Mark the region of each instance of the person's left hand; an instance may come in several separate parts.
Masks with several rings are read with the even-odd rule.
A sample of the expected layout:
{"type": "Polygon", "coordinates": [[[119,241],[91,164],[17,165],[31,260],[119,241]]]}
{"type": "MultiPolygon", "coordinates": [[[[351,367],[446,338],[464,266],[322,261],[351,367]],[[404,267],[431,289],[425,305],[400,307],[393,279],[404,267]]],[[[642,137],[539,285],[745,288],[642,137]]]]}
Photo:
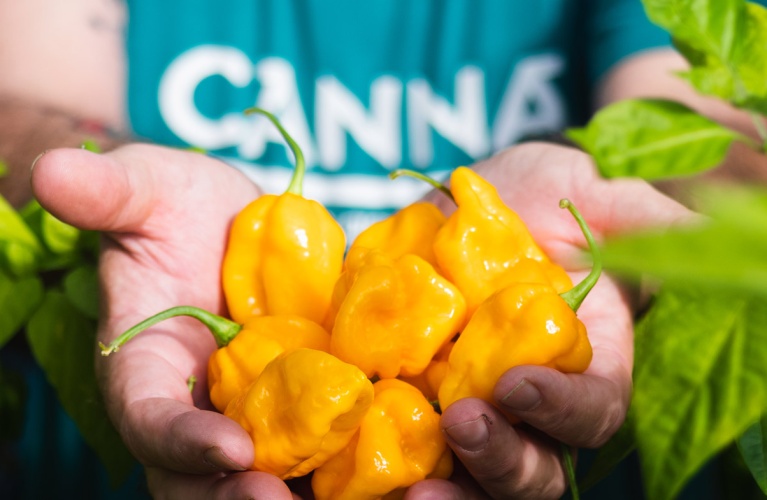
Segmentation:
{"type": "MultiPolygon", "coordinates": [[[[574,447],[594,448],[602,445],[618,430],[625,418],[631,395],[633,355],[633,299],[613,277],[603,274],[578,311],[578,316],[586,325],[593,350],[592,363],[584,374],[566,374],[540,366],[519,366],[507,371],[497,382],[493,395],[498,406],[524,423],[512,426],[499,409],[480,399],[464,398],[444,409],[441,424],[449,444],[469,474],[457,474],[453,481],[427,480],[410,487],[406,499],[441,498],[560,498],[568,486],[562,463],[561,443],[574,447]]],[[[560,199],[569,198],[584,216],[596,238],[650,226],[665,226],[682,222],[692,216],[688,210],[644,182],[636,180],[606,180],[599,177],[589,157],[578,150],[541,143],[531,143],[512,148],[474,167],[476,171],[496,186],[507,204],[521,216],[538,243],[554,261],[564,266],[576,284],[588,273],[579,259],[587,245],[577,224],[568,212],[557,207],[560,199]]],[[[452,210],[451,203],[436,193],[431,199],[446,211],[452,210]]]]}

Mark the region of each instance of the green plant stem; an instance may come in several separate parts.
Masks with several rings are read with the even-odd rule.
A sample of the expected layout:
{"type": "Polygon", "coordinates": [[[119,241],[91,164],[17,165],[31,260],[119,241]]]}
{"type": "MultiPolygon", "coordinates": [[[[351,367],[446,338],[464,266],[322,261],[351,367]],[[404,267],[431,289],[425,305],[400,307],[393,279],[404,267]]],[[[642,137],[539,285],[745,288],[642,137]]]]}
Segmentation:
{"type": "Polygon", "coordinates": [[[190,393],[192,393],[197,382],[197,379],[195,375],[190,375],[187,380],[187,386],[190,393]]]}
{"type": "Polygon", "coordinates": [[[569,486],[572,500],[579,500],[579,493],[577,484],[574,464],[570,447],[563,443],[561,443],[561,447],[565,471],[569,486]]]}
{"type": "Polygon", "coordinates": [[[573,311],[577,311],[585,298],[596,283],[602,271],[602,260],[601,253],[595,240],[587,224],[578,210],[568,199],[562,199],[559,204],[561,208],[568,209],[576,220],[582,231],[588,243],[593,262],[591,271],[588,276],[578,284],[568,291],[561,294],[560,295],[571,308],[573,311]]]}
{"type": "Polygon", "coordinates": [[[154,325],[167,319],[179,316],[187,316],[195,318],[204,324],[211,331],[219,348],[225,346],[241,331],[242,326],[230,320],[193,306],[178,306],[163,311],[140,322],[123,333],[108,345],[99,342],[102,356],[107,356],[114,352],[141,332],[154,325]]]}
{"type": "Polygon", "coordinates": [[[260,114],[268,118],[274,124],[290,147],[295,157],[295,168],[290,183],[286,192],[301,196],[303,192],[303,182],[305,175],[306,169],[304,157],[300,148],[296,142],[292,138],[283,127],[275,116],[266,110],[255,107],[244,110],[245,115],[260,114]]]}
{"type": "Polygon", "coordinates": [[[445,185],[430,177],[420,172],[408,169],[398,169],[389,173],[390,179],[395,179],[401,176],[406,176],[418,179],[427,183],[444,194],[446,196],[455,203],[455,200],[450,190],[445,185]]]}

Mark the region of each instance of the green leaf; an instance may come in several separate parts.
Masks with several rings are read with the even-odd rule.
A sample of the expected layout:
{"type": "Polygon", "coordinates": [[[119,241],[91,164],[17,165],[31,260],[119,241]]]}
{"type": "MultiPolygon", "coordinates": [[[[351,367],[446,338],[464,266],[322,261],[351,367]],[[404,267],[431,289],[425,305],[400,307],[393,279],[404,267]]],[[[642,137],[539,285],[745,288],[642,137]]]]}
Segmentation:
{"type": "Polygon", "coordinates": [[[666,231],[647,231],[627,236],[608,239],[603,249],[603,257],[605,268],[629,278],[639,279],[644,274],[652,275],[667,282],[712,287],[728,290],[762,294],[767,296],[767,222],[767,191],[763,189],[711,188],[701,192],[711,218],[693,225],[666,231]]]}
{"type": "Polygon", "coordinates": [[[23,278],[14,278],[0,271],[0,311],[0,348],[4,345],[19,331],[42,301],[43,295],[43,287],[40,279],[34,276],[23,278]]]}
{"type": "Polygon", "coordinates": [[[65,294],[72,304],[82,313],[86,316],[92,319],[97,320],[99,316],[99,296],[98,273],[97,267],[92,264],[84,264],[69,272],[65,277],[63,283],[65,294]]]}
{"type": "Polygon", "coordinates": [[[94,356],[96,323],[81,313],[61,292],[49,291],[42,305],[31,319],[27,327],[27,333],[32,352],[54,388],[63,407],[76,423],[84,439],[95,451],[109,472],[113,485],[122,483],[136,464],[109,420],[97,385],[94,368],[94,356]]]}
{"type": "Polygon", "coordinates": [[[743,433],[747,427],[759,418],[767,405],[767,331],[767,301],[764,297],[745,294],[730,294],[699,287],[689,288],[664,289],[635,334],[642,339],[643,348],[637,352],[634,392],[632,406],[635,412],[637,442],[648,498],[661,499],[673,498],[692,475],[708,460],[743,433]]]}
{"type": "Polygon", "coordinates": [[[674,38],[681,40],[698,51],[727,60],[737,42],[737,38],[744,23],[745,2],[741,0],[642,0],[646,12],[651,21],[669,31],[674,38]]]}
{"type": "Polygon", "coordinates": [[[760,5],[739,0],[643,0],[648,17],[671,34],[678,49],[691,65],[691,70],[680,74],[701,92],[721,98],[739,107],[763,113],[767,112],[767,82],[759,70],[767,65],[767,11],[760,5]]]}
{"type": "Polygon", "coordinates": [[[95,140],[91,139],[87,139],[81,144],[82,149],[92,152],[96,153],[100,153],[102,152],[102,148],[100,146],[95,140]]]}
{"type": "Polygon", "coordinates": [[[763,492],[767,495],[767,418],[763,417],[760,421],[750,426],[740,438],[737,444],[745,463],[748,467],[757,483],[763,492]]]}
{"type": "Polygon", "coordinates": [[[0,160],[0,178],[4,177],[8,174],[9,170],[7,165],[6,162],[1,159],[0,160]]]}
{"type": "Polygon", "coordinates": [[[566,135],[592,155],[602,175],[606,177],[635,176],[650,180],[694,174],[721,164],[733,140],[747,140],[739,134],[720,125],[675,102],[660,100],[625,100],[609,106],[598,112],[585,128],[568,130],[566,135]]]}
{"type": "Polygon", "coordinates": [[[76,249],[80,235],[80,231],[76,228],[61,221],[41,207],[37,201],[35,199],[22,209],[22,214],[28,225],[36,234],[50,252],[57,255],[73,253],[76,249]]]}
{"type": "Polygon", "coordinates": [[[0,268],[16,276],[21,276],[29,274],[35,271],[39,260],[43,253],[42,245],[20,215],[4,198],[0,196],[0,268]]]}

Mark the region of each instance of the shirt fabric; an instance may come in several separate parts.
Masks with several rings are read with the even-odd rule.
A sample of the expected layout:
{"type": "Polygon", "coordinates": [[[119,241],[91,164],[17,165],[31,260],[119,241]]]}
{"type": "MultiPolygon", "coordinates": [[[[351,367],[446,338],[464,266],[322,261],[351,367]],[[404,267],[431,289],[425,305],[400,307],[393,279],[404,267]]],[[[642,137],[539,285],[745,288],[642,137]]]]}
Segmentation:
{"type": "Polygon", "coordinates": [[[648,22],[639,0],[366,0],[271,0],[258,1],[226,0],[132,0],[129,4],[129,113],[136,134],[163,144],[198,147],[234,163],[269,193],[281,193],[289,184],[291,156],[275,128],[262,116],[246,116],[241,112],[254,104],[274,113],[301,146],[309,168],[304,194],[328,206],[351,237],[382,215],[417,199],[428,187],[410,178],[392,182],[385,176],[396,167],[422,170],[440,179],[457,166],[473,163],[526,137],[562,129],[587,119],[591,90],[610,67],[631,53],[668,44],[668,35],[648,22]]]}

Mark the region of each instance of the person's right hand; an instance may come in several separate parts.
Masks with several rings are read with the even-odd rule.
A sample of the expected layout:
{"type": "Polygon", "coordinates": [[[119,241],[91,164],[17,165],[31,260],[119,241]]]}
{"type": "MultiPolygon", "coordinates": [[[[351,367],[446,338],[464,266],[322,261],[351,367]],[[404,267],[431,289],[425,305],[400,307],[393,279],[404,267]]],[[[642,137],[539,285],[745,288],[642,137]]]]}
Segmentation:
{"type": "MultiPolygon", "coordinates": [[[[98,339],[106,343],[136,323],[160,311],[177,305],[193,305],[221,315],[225,308],[220,281],[220,268],[231,218],[261,192],[238,170],[200,154],[147,145],[130,145],[102,155],[81,150],[63,149],[49,151],[37,160],[32,173],[33,191],[43,207],[60,219],[81,229],[103,231],[100,276],[102,311],[98,339]]],[[[212,410],[207,395],[207,359],[216,346],[210,333],[196,320],[177,318],[160,323],[127,343],[118,353],[96,361],[97,373],[110,417],[132,454],[146,467],[150,491],[155,498],[293,498],[286,484],[273,475],[245,470],[253,461],[253,445],[247,433],[235,422],[212,410]],[[192,374],[199,380],[192,395],[188,390],[187,380],[192,374]]]]}

